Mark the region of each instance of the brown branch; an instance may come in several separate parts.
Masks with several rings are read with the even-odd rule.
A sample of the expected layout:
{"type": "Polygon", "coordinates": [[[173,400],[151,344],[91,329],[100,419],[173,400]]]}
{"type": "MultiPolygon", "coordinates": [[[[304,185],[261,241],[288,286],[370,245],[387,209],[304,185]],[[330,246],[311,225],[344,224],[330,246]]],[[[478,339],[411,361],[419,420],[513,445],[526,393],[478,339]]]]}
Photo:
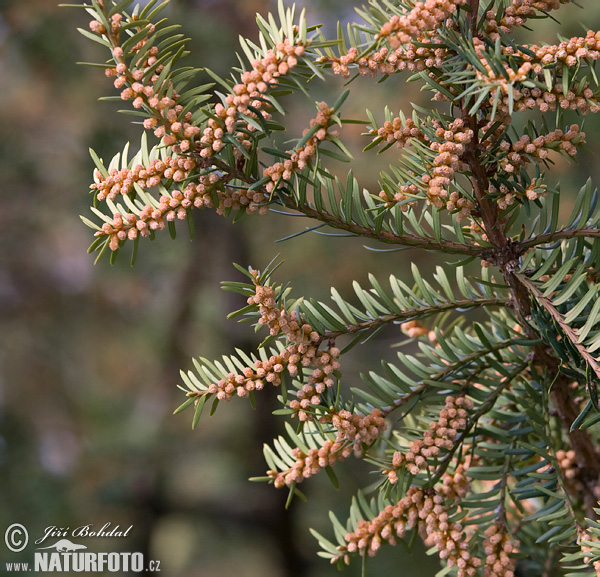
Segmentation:
{"type": "Polygon", "coordinates": [[[518,246],[524,251],[534,247],[552,242],[556,240],[576,238],[577,237],[583,237],[600,238],[600,229],[596,228],[584,228],[575,230],[569,229],[561,229],[551,233],[543,234],[534,236],[528,240],[523,242],[519,242],[518,246]]]}
{"type": "Polygon", "coordinates": [[[477,37],[477,20],[480,0],[468,0],[467,4],[471,11],[468,15],[468,20],[472,31],[473,37],[477,37]]]}
{"type": "MultiPolygon", "coordinates": [[[[490,185],[485,166],[480,161],[477,153],[479,145],[478,135],[479,127],[476,117],[468,114],[467,110],[463,107],[463,118],[473,133],[473,138],[466,148],[464,158],[469,166],[471,174],[470,178],[485,232],[488,239],[496,248],[496,253],[509,251],[506,260],[510,260],[514,256],[513,251],[509,250],[511,246],[498,221],[496,204],[486,197],[490,185]]],[[[503,256],[499,254],[495,256],[503,256]]]]}

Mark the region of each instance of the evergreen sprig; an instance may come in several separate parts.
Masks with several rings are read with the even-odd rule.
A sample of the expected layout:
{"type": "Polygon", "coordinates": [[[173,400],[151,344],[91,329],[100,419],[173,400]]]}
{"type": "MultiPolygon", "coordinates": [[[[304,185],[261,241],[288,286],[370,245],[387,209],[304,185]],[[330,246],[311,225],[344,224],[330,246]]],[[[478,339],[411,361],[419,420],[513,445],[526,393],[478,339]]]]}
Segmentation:
{"type": "Polygon", "coordinates": [[[581,575],[600,572],[598,423],[600,419],[600,300],[598,294],[600,215],[597,190],[590,181],[580,191],[566,223],[561,218],[564,192],[546,182],[556,157],[574,158],[586,144],[580,124],[566,124],[566,110],[578,116],[600,111],[596,62],[600,57],[600,31],[549,45],[515,39],[514,30],[548,17],[569,0],[481,0],[371,1],[357,12],[359,20],[329,39],[301,13],[280,3],[277,14],[257,17],[258,41],[240,39],[239,64],[226,79],[206,69],[215,84],[195,84],[199,69],[179,66],[187,51],[185,38],[158,13],[166,4],[153,0],[128,12],[129,2],[94,1],[83,6],[94,20],[82,33],[111,52],[104,69],[121,94],[109,98],[131,102],[134,115],[143,119],[144,132],[139,150],[129,159],[129,145],[106,166],[94,152],[93,220],[82,217],[97,237],[89,250],[114,258],[131,241],[135,260],[139,240],[167,228],[175,238],[175,220],[189,221],[194,208],[212,209],[233,219],[270,212],[308,217],[312,223],[289,239],[310,232],[362,237],[377,246],[391,246],[390,267],[394,265],[394,248],[437,252],[449,259],[429,277],[413,264],[411,280],[392,271],[386,284],[369,275],[369,286],[353,283],[354,297],[345,299],[334,286],[330,302],[293,294],[290,283],[276,284],[283,270],[273,261],[262,271],[236,266],[245,279],[222,283],[224,289],[244,295],[248,304],[229,316],[252,324],[265,338],[254,353],[239,350],[213,361],[201,357],[181,376],[186,399],[176,412],[192,409],[195,428],[208,401],[213,414],[220,402],[243,396],[256,403],[264,386],[277,386],[286,432],[263,449],[269,471],[261,479],[302,497],[298,484],[324,469],[335,485],[343,484],[333,465],[351,456],[366,461],[377,477],[368,490],[355,493],[346,522],[331,515],[333,539],[315,533],[325,558],[342,566],[354,557],[375,555],[383,543],[412,545],[419,534],[441,559],[443,576],[581,575]],[[350,120],[340,114],[354,87],[316,104],[316,116],[282,148],[273,135],[287,128],[286,95],[297,92],[310,96],[313,82],[328,82],[333,75],[364,75],[394,83],[396,76],[419,83],[432,95],[431,106],[396,112],[393,102],[381,113],[366,110],[364,119],[350,120]],[[384,154],[392,161],[371,191],[357,180],[353,168],[342,172],[336,163],[354,163],[343,130],[354,122],[364,125],[364,155],[384,154]],[[363,369],[360,381],[345,371],[345,354],[384,332],[404,349],[363,369]],[[152,145],[147,130],[159,140],[152,145]]]}

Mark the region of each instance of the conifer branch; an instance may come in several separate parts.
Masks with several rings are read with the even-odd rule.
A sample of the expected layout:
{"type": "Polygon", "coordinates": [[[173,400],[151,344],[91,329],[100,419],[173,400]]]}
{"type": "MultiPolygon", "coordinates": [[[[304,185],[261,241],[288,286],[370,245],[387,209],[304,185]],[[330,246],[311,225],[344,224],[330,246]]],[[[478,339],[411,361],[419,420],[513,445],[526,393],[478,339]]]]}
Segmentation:
{"type": "MultiPolygon", "coordinates": [[[[409,234],[398,235],[384,230],[378,231],[354,222],[349,222],[324,210],[319,210],[307,204],[300,204],[291,196],[282,194],[281,198],[285,207],[299,212],[310,218],[317,220],[333,228],[347,232],[356,236],[375,240],[388,244],[403,246],[409,248],[419,248],[430,251],[437,251],[450,254],[459,254],[484,258],[489,252],[488,248],[464,244],[444,240],[437,242],[433,239],[425,238],[409,234]]],[[[217,159],[213,159],[213,163],[220,169],[228,173],[229,177],[240,180],[253,189],[264,194],[266,199],[270,196],[270,192],[265,190],[263,186],[256,186],[259,180],[247,177],[243,171],[232,167],[217,159]]]]}
{"type": "Polygon", "coordinates": [[[323,211],[319,211],[307,205],[298,205],[291,200],[286,204],[289,208],[297,210],[306,216],[320,221],[331,227],[348,232],[360,237],[376,240],[384,243],[412,248],[418,248],[429,251],[437,251],[449,254],[484,257],[488,252],[486,248],[447,241],[437,241],[408,234],[398,235],[385,231],[377,232],[370,228],[353,223],[345,222],[340,218],[323,211]]]}
{"type": "Polygon", "coordinates": [[[398,323],[416,318],[420,319],[454,310],[471,308],[501,306],[508,306],[511,300],[504,298],[483,298],[481,299],[464,300],[446,303],[434,306],[428,306],[416,309],[408,310],[401,314],[390,314],[382,316],[372,320],[347,326],[344,330],[334,331],[327,331],[322,335],[323,340],[335,338],[345,334],[351,334],[378,328],[387,324],[398,323]]]}

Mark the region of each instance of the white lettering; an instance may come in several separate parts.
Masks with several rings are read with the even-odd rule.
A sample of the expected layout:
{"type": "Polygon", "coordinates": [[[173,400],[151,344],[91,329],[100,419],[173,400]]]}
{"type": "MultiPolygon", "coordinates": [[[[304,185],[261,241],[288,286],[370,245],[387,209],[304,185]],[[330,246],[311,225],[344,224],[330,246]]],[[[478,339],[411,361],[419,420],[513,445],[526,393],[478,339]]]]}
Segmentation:
{"type": "Polygon", "coordinates": [[[127,552],[123,552],[119,555],[121,555],[121,559],[122,565],[121,569],[124,573],[125,572],[129,571],[129,558],[131,554],[127,552]]]}
{"type": "Polygon", "coordinates": [[[34,556],[35,571],[48,571],[48,556],[49,554],[45,552],[41,553],[36,552],[34,556]]]}
{"type": "Polygon", "coordinates": [[[73,555],[72,562],[72,571],[77,572],[85,572],[85,558],[84,554],[77,553],[73,555]]]}
{"type": "Polygon", "coordinates": [[[36,544],[40,544],[44,542],[48,537],[56,538],[57,537],[66,537],[69,531],[69,527],[64,528],[55,526],[49,526],[44,531],[44,536],[40,538],[35,541],[36,544]]]}
{"type": "Polygon", "coordinates": [[[29,564],[27,563],[12,563],[6,562],[5,567],[7,572],[27,572],[31,569],[29,569],[29,564]]]}
{"type": "Polygon", "coordinates": [[[134,572],[142,572],[143,570],[144,565],[143,560],[143,554],[141,553],[133,553],[131,556],[131,570],[134,572]]]}
{"type": "Polygon", "coordinates": [[[119,571],[120,567],[120,555],[117,553],[110,553],[108,556],[108,571],[112,572],[116,572],[119,571]]]}
{"type": "Polygon", "coordinates": [[[86,569],[84,569],[88,572],[98,572],[96,554],[94,553],[87,553],[87,552],[83,554],[85,557],[85,565],[86,569]]]}
{"type": "Polygon", "coordinates": [[[49,564],[48,571],[62,571],[61,559],[59,554],[57,553],[53,553],[51,554],[50,555],[50,560],[49,564]]]}
{"type": "Polygon", "coordinates": [[[103,536],[112,536],[104,531],[112,524],[110,522],[106,522],[102,527],[96,534],[96,536],[102,537],[103,536]]]}
{"type": "Polygon", "coordinates": [[[83,537],[90,536],[90,531],[92,526],[93,525],[89,524],[77,528],[73,530],[72,535],[74,537],[83,537]]]}
{"type": "MultiPolygon", "coordinates": [[[[102,572],[107,571],[112,573],[123,572],[144,572],[144,557],[142,553],[118,552],[72,552],[64,553],[35,551],[34,556],[35,573],[63,572],[86,573],[102,572]]],[[[6,570],[14,570],[13,566],[6,570]]]]}

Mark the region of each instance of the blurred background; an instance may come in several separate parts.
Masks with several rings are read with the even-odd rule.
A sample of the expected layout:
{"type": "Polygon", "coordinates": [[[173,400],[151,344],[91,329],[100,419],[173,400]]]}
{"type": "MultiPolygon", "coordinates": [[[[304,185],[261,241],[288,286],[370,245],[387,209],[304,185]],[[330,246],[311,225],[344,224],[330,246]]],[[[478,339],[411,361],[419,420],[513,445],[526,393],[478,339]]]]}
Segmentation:
{"type": "MultiPolygon", "coordinates": [[[[85,253],[93,237],[77,216],[89,214],[89,185],[93,168],[88,146],[108,160],[130,139],[135,147],[141,131],[111,103],[97,101],[97,97],[115,92],[101,71],[75,65],[76,61],[103,61],[106,57],[99,46],[78,35],[76,27],[87,28],[88,18],[82,10],[63,8],[48,0],[0,0],[0,78],[3,84],[0,117],[0,303],[0,534],[12,523],[21,523],[38,536],[47,526],[74,527],[87,524],[133,526],[129,539],[109,541],[100,550],[142,551],[161,562],[162,574],[171,577],[294,577],[334,575],[338,572],[316,556],[317,546],[307,527],[330,534],[327,509],[345,517],[353,490],[368,483],[367,470],[353,461],[340,465],[341,490],[335,491],[325,476],[312,479],[301,487],[310,499],[283,508],[288,493],[246,480],[265,473],[261,447],[281,431],[271,412],[276,406],[274,395],[264,391],[254,412],[244,399],[220,406],[215,417],[204,416],[195,432],[191,430],[191,413],[171,414],[184,398],[177,388],[179,368],[189,369],[193,355],[215,358],[236,346],[250,350],[257,342],[248,326],[225,320],[227,313],[243,305],[237,297],[219,290],[219,281],[241,279],[231,262],[262,268],[278,253],[285,262],[276,279],[291,282],[295,293],[326,299],[332,284],[348,296],[353,278],[363,282],[371,271],[383,279],[391,272],[400,276],[414,258],[429,271],[436,259],[412,251],[397,253],[368,252],[361,241],[308,235],[281,244],[275,241],[311,224],[275,215],[245,219],[235,225],[209,212],[196,215],[196,239],[190,243],[184,230],[175,243],[164,233],[153,244],[142,242],[134,270],[123,257],[112,267],[85,253]]],[[[207,66],[224,76],[235,63],[238,35],[256,38],[254,15],[276,8],[269,0],[172,0],[166,14],[192,38],[189,65],[207,66]]],[[[381,118],[386,102],[395,113],[422,99],[419,88],[400,76],[378,86],[359,79],[343,116],[362,118],[367,105],[381,118]]],[[[537,41],[582,34],[581,20],[595,30],[600,28],[600,4],[585,1],[583,10],[570,5],[560,13],[561,23],[532,23],[537,41]]],[[[397,549],[385,548],[369,565],[374,576],[397,575],[401,565],[403,577],[434,575],[438,561],[397,549]]],[[[600,181],[598,156],[583,153],[577,166],[559,160],[553,178],[561,181],[565,197],[579,189],[589,175],[600,181]]],[[[326,33],[333,34],[336,20],[348,21],[353,15],[353,3],[317,0],[305,2],[310,23],[324,22],[326,33]]],[[[318,86],[313,98],[291,102],[289,122],[298,135],[314,114],[314,100],[334,101],[343,84],[338,79],[328,91],[318,86]]],[[[394,335],[384,335],[377,345],[345,361],[345,376],[356,380],[363,364],[389,354],[394,335]]],[[[393,160],[394,148],[382,159],[373,154],[355,168],[362,185],[377,191],[377,167],[393,160]]],[[[598,120],[591,118],[584,124],[592,153],[598,149],[598,120]]],[[[5,561],[31,560],[30,550],[9,556],[0,541],[0,574],[5,561]]],[[[365,144],[358,130],[348,136],[357,151],[365,144]]],[[[359,562],[345,571],[346,576],[360,575],[359,562]]]]}

